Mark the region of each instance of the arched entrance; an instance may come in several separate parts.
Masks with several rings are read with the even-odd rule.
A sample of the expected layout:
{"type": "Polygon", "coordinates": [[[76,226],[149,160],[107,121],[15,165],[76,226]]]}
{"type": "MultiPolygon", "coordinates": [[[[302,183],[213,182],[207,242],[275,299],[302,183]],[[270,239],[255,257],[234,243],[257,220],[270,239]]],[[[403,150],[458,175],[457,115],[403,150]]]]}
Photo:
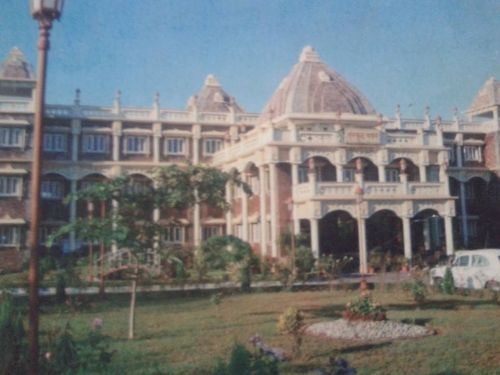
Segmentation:
{"type": "Polygon", "coordinates": [[[445,253],[446,242],[445,238],[443,218],[439,216],[438,212],[432,209],[426,209],[416,214],[411,221],[412,245],[412,254],[417,257],[419,256],[424,259],[433,254],[439,251],[445,253]]]}
{"type": "MultiPolygon", "coordinates": [[[[404,247],[402,221],[393,211],[387,210],[382,210],[375,213],[366,220],[367,236],[368,262],[371,263],[380,263],[373,258],[379,257],[383,254],[388,255],[392,262],[396,261],[396,257],[400,258],[404,257],[404,247]]],[[[375,268],[381,268],[380,264],[375,266],[375,268]]]]}
{"type": "Polygon", "coordinates": [[[347,211],[337,210],[329,213],[322,218],[319,222],[319,243],[321,256],[331,256],[334,258],[340,258],[344,256],[350,256],[355,260],[348,266],[354,270],[359,268],[358,232],[357,222],[347,211]]]}

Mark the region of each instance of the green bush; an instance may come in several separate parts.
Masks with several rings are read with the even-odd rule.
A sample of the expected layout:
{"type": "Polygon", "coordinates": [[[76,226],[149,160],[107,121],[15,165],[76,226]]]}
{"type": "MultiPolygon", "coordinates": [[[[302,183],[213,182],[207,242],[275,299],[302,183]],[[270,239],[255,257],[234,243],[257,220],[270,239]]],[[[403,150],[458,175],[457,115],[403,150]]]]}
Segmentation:
{"type": "Polygon", "coordinates": [[[4,293],[1,297],[0,302],[0,374],[8,374],[10,375],[25,374],[27,370],[26,366],[27,360],[26,356],[27,352],[27,344],[25,331],[21,315],[16,311],[13,298],[9,295],[4,293]]]}
{"type": "Polygon", "coordinates": [[[425,283],[421,280],[414,280],[409,286],[409,290],[412,296],[412,297],[417,304],[419,304],[425,301],[427,293],[427,289],[425,283]]]}
{"type": "Polygon", "coordinates": [[[227,366],[223,361],[219,359],[212,373],[214,375],[279,375],[278,365],[272,360],[257,354],[253,354],[245,348],[246,347],[238,343],[235,343],[232,349],[230,358],[227,366]]]}
{"type": "Polygon", "coordinates": [[[55,296],[57,304],[58,303],[63,303],[66,301],[67,297],[65,289],[66,287],[66,280],[63,274],[64,273],[59,272],[56,277],[56,291],[55,296]]]}
{"type": "Polygon", "coordinates": [[[386,320],[386,311],[378,302],[373,302],[370,293],[364,293],[358,298],[353,301],[347,303],[344,310],[342,314],[343,318],[347,320],[356,320],[377,321],[386,320]]]}
{"type": "Polygon", "coordinates": [[[450,267],[447,267],[444,276],[443,280],[440,286],[443,293],[450,295],[454,293],[455,289],[454,280],[452,272],[450,267]]]}
{"type": "Polygon", "coordinates": [[[295,266],[297,271],[297,275],[300,279],[304,280],[307,274],[311,272],[314,267],[315,263],[315,259],[311,249],[305,246],[300,246],[296,248],[295,261],[295,266]]]}

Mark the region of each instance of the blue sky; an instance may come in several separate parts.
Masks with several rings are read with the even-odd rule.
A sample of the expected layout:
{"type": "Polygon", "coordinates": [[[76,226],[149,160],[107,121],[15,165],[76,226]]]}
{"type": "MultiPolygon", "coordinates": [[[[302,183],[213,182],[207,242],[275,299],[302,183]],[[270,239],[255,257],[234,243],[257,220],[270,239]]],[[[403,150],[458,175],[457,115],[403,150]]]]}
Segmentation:
{"type": "MultiPolygon", "coordinates": [[[[75,88],[81,88],[83,104],[111,105],[115,90],[121,89],[123,105],[150,107],[156,91],[160,92],[162,108],[185,108],[188,97],[198,92],[207,73],[214,73],[227,91],[248,111],[260,112],[281,80],[296,62],[303,46],[313,45],[324,61],[360,89],[379,112],[390,116],[399,102],[403,115],[421,117],[425,106],[429,105],[433,116],[451,117],[453,106],[465,111],[480,86],[491,76],[500,77],[500,0],[422,0],[340,1],[304,0],[67,0],[61,21],[53,26],[49,59],[47,98],[49,103],[72,103],[75,88]]],[[[13,45],[20,47],[35,66],[37,27],[29,13],[29,0],[2,0],[0,11],[0,58],[4,58],[13,45]]]]}

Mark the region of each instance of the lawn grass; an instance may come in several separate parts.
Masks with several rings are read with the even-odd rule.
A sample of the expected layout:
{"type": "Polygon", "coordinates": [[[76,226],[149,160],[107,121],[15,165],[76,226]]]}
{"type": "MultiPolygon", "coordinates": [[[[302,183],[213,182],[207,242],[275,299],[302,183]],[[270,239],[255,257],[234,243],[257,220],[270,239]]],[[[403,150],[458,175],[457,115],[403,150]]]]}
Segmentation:
{"type": "MultiPolygon", "coordinates": [[[[209,296],[175,298],[162,294],[141,295],[138,300],[137,319],[137,338],[132,341],[127,340],[128,296],[111,296],[104,302],[93,302],[89,307],[75,313],[64,307],[45,304],[41,318],[42,334],[69,321],[77,337],[89,329],[94,318],[98,317],[104,320],[103,332],[112,338],[112,348],[116,351],[109,374],[209,374],[218,356],[226,360],[235,341],[247,344],[249,337],[258,332],[267,343],[291,351],[291,342],[288,337],[276,333],[277,318],[289,305],[304,310],[307,324],[339,317],[345,303],[357,296],[357,291],[325,291],[236,294],[223,297],[219,305],[212,304],[209,296]]],[[[305,337],[301,357],[281,365],[281,374],[303,374],[316,368],[325,368],[330,354],[341,355],[362,375],[391,374],[473,375],[500,374],[500,305],[488,299],[480,297],[432,295],[422,307],[417,310],[409,295],[398,289],[388,292],[374,291],[374,298],[388,308],[388,318],[394,320],[411,320],[421,324],[426,323],[437,329],[440,334],[425,338],[378,343],[358,343],[305,337]]]]}

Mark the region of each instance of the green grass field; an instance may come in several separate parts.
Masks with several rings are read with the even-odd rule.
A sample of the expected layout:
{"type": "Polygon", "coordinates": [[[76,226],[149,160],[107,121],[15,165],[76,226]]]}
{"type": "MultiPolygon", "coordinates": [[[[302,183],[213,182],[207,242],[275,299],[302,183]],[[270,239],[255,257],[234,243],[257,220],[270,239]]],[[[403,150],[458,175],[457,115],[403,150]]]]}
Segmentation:
{"type": "MultiPolygon", "coordinates": [[[[288,337],[276,333],[277,316],[288,306],[295,306],[305,312],[307,324],[338,317],[344,304],[356,296],[357,291],[332,291],[261,293],[246,295],[239,294],[224,296],[219,305],[211,304],[210,296],[175,298],[160,294],[143,295],[138,298],[137,321],[137,338],[132,341],[127,340],[128,296],[111,296],[104,302],[92,302],[86,309],[72,313],[66,308],[53,305],[44,305],[41,321],[43,334],[57,326],[62,327],[69,320],[77,337],[90,328],[93,319],[97,317],[104,319],[103,332],[112,338],[112,349],[116,350],[109,374],[209,374],[218,356],[226,360],[235,341],[247,344],[248,338],[258,331],[269,344],[291,350],[291,342],[288,337]]],[[[399,290],[388,292],[374,291],[374,299],[384,304],[388,310],[388,318],[395,320],[411,320],[434,327],[440,334],[425,338],[378,343],[360,343],[335,341],[311,337],[304,338],[302,357],[281,365],[281,374],[303,374],[326,365],[330,355],[336,354],[346,358],[359,374],[439,374],[488,375],[500,373],[500,305],[484,297],[432,295],[424,306],[417,310],[409,295],[399,290]]]]}

